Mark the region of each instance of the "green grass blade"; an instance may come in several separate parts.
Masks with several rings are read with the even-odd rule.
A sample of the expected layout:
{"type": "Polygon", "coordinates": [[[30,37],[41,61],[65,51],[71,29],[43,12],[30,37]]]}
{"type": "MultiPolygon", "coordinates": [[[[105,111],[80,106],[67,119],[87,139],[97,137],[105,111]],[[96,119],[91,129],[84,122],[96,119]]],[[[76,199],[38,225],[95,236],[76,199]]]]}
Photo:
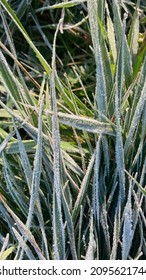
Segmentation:
{"type": "Polygon", "coordinates": [[[130,186],[129,190],[127,203],[125,207],[124,222],[123,230],[122,243],[122,260],[127,260],[130,250],[131,246],[132,232],[132,217],[131,200],[131,188],[130,186]]]}
{"type": "Polygon", "coordinates": [[[146,82],[145,80],[141,93],[139,100],[135,109],[134,115],[131,123],[129,131],[127,137],[125,144],[124,150],[125,148],[125,152],[127,152],[130,145],[131,144],[134,133],[136,130],[139,124],[143,110],[144,110],[144,106],[146,101],[146,82]]]}
{"type": "Polygon", "coordinates": [[[27,155],[26,150],[22,141],[18,130],[14,122],[14,127],[16,132],[18,143],[19,151],[22,164],[26,179],[29,190],[29,191],[31,190],[32,176],[32,171],[29,160],[27,155]]]}
{"type": "Polygon", "coordinates": [[[119,52],[119,57],[117,61],[116,77],[116,81],[115,104],[115,112],[117,129],[116,130],[116,157],[117,169],[119,178],[120,192],[121,202],[123,202],[125,194],[125,175],[124,168],[125,170],[124,154],[123,143],[121,129],[120,121],[121,109],[121,98],[123,86],[124,76],[125,60],[124,62],[125,47],[125,43],[124,39],[125,33],[125,20],[124,18],[123,27],[123,38],[120,51],[119,52]],[[120,73],[120,78],[119,75],[119,71],[120,73]]]}
{"type": "Polygon", "coordinates": [[[100,187],[99,178],[99,174],[101,159],[101,138],[100,138],[97,143],[96,146],[95,165],[94,163],[94,176],[93,193],[93,208],[94,214],[96,218],[98,227],[99,229],[100,218],[101,210],[100,193],[100,187]]]}
{"type": "Polygon", "coordinates": [[[51,69],[48,63],[47,62],[35,46],[30,38],[27,33],[23,26],[14,12],[6,0],[1,0],[1,4],[10,16],[13,21],[17,26],[20,31],[23,35],[26,40],[35,53],[41,64],[44,68],[44,69],[49,76],[51,72],[51,69]]]}
{"type": "Polygon", "coordinates": [[[71,1],[67,1],[52,5],[48,5],[48,6],[37,9],[36,13],[37,12],[45,11],[47,10],[61,8],[68,8],[73,7],[80,4],[84,2],[86,2],[86,0],[69,0],[71,1]]]}
{"type": "Polygon", "coordinates": [[[38,129],[37,144],[35,156],[34,163],[34,167],[32,175],[32,180],[30,193],[31,193],[30,199],[29,210],[26,224],[27,228],[30,228],[31,226],[32,219],[34,212],[35,205],[38,198],[39,187],[40,185],[40,180],[42,164],[42,114],[44,99],[43,96],[41,101],[40,108],[38,123],[38,129]]]}
{"type": "Polygon", "coordinates": [[[87,169],[86,173],[81,184],[80,191],[77,197],[73,211],[72,218],[75,223],[76,220],[80,210],[80,206],[81,206],[85,197],[89,186],[89,182],[91,174],[93,169],[95,158],[95,152],[92,156],[88,166],[87,169]]]}
{"type": "Polygon", "coordinates": [[[107,99],[105,81],[105,76],[103,68],[103,63],[101,53],[101,49],[99,37],[99,29],[97,19],[97,13],[98,9],[97,2],[94,0],[88,0],[87,3],[89,16],[89,20],[91,31],[92,40],[95,53],[96,71],[96,88],[97,92],[96,94],[98,110],[99,112],[100,118],[101,120],[101,114],[102,114],[106,115],[107,107],[107,99]],[[93,8],[94,5],[94,10],[93,8]]]}
{"type": "Polygon", "coordinates": [[[16,222],[17,226],[21,233],[23,237],[27,239],[31,244],[35,250],[40,260],[44,260],[45,259],[41,252],[41,251],[36,241],[35,240],[33,235],[32,234],[22,222],[17,216],[11,209],[7,204],[5,200],[4,199],[0,193],[0,200],[3,204],[6,209],[10,214],[15,222],[16,222]]]}
{"type": "Polygon", "coordinates": [[[17,240],[18,240],[19,244],[20,247],[21,245],[21,247],[28,257],[29,260],[35,260],[35,258],[32,252],[26,243],[23,238],[16,229],[12,227],[14,233],[17,240]]]}
{"type": "Polygon", "coordinates": [[[68,205],[64,194],[62,190],[62,202],[65,216],[67,225],[68,234],[70,243],[70,247],[72,255],[72,259],[75,260],[77,260],[77,255],[76,251],[75,238],[74,226],[68,205]]]}
{"type": "Polygon", "coordinates": [[[125,70],[125,77],[127,85],[129,85],[131,81],[132,77],[132,61],[131,56],[128,45],[127,41],[126,36],[123,37],[122,35],[123,31],[122,22],[120,12],[120,6],[117,0],[112,0],[113,4],[114,22],[114,27],[116,35],[117,43],[117,50],[120,49],[122,42],[123,39],[124,41],[125,55],[124,54],[125,70]]]}
{"type": "Polygon", "coordinates": [[[51,94],[53,111],[54,113],[52,117],[52,128],[53,150],[53,158],[54,156],[53,163],[54,178],[53,195],[53,231],[54,259],[58,259],[62,260],[65,259],[65,238],[61,206],[61,188],[60,167],[60,138],[59,125],[57,111],[57,106],[56,93],[55,84],[56,62],[56,40],[59,29],[60,23],[58,23],[56,31],[54,37],[53,47],[52,64],[52,70],[50,87],[51,89],[51,94]]]}

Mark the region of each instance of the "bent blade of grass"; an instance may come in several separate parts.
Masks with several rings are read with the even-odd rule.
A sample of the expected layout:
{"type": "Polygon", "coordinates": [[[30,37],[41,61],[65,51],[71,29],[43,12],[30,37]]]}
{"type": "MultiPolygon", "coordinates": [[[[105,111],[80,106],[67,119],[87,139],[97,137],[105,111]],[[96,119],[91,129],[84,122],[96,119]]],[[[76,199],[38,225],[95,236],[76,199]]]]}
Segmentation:
{"type": "Polygon", "coordinates": [[[114,136],[115,134],[113,130],[114,126],[112,128],[112,125],[107,123],[98,121],[91,118],[83,117],[78,116],[74,115],[65,114],[60,112],[58,115],[60,122],[66,125],[71,126],[80,130],[84,130],[92,133],[96,133],[100,134],[100,133],[112,135],[114,136]]]}
{"type": "Polygon", "coordinates": [[[93,0],[88,0],[87,3],[88,10],[89,16],[89,20],[91,31],[92,40],[95,53],[96,71],[96,88],[97,92],[96,94],[97,102],[100,118],[101,120],[101,114],[102,114],[106,115],[107,111],[107,97],[106,93],[105,76],[104,72],[103,63],[101,52],[100,42],[99,35],[99,29],[97,19],[98,14],[98,10],[97,1],[93,0]],[[94,5],[94,10],[93,8],[94,5]]]}
{"type": "Polygon", "coordinates": [[[3,196],[0,193],[0,200],[4,206],[8,213],[10,213],[10,214],[15,222],[16,222],[17,226],[23,237],[27,239],[31,244],[35,250],[40,260],[44,260],[45,259],[34,237],[30,231],[22,222],[18,217],[8,205],[5,200],[3,196]]]}
{"type": "Polygon", "coordinates": [[[88,0],[72,0],[70,1],[64,2],[52,5],[50,6],[49,4],[48,6],[37,9],[36,12],[41,12],[52,9],[63,8],[70,8],[85,2],[88,0]]]}
{"type": "MultiPolygon", "coordinates": [[[[70,114],[59,112],[57,112],[58,119],[60,123],[70,126],[71,126],[80,130],[84,130],[93,133],[101,134],[100,133],[104,134],[111,135],[115,136],[115,133],[116,127],[108,118],[103,115],[102,116],[103,120],[107,119],[105,120],[108,122],[100,121],[96,120],[90,117],[78,116],[79,115],[70,114]]],[[[42,111],[47,116],[51,116],[53,115],[53,111],[47,109],[42,111]]],[[[26,105],[37,112],[38,112],[38,108],[34,106],[28,105],[26,105]]],[[[0,100],[0,104],[5,108],[5,105],[0,100]]]]}
{"type": "Polygon", "coordinates": [[[57,111],[57,106],[56,93],[55,84],[56,62],[56,42],[57,36],[60,26],[61,21],[59,21],[54,37],[53,45],[52,64],[52,70],[50,84],[52,102],[53,112],[54,112],[52,118],[52,129],[53,151],[53,169],[54,173],[53,200],[53,231],[54,259],[62,260],[65,259],[65,236],[63,222],[62,216],[61,201],[61,188],[60,167],[60,159],[61,161],[60,152],[60,138],[59,125],[57,111]]]}
{"type": "Polygon", "coordinates": [[[0,255],[0,260],[6,260],[10,254],[12,254],[16,247],[17,246],[12,246],[7,249],[1,254],[0,255]]]}
{"type": "Polygon", "coordinates": [[[10,16],[13,21],[17,26],[20,31],[23,35],[26,40],[35,53],[41,64],[44,68],[46,72],[48,75],[49,76],[50,76],[51,70],[51,69],[48,63],[47,62],[35,46],[30,38],[27,33],[20,21],[10,6],[6,0],[1,0],[1,4],[10,16]]]}

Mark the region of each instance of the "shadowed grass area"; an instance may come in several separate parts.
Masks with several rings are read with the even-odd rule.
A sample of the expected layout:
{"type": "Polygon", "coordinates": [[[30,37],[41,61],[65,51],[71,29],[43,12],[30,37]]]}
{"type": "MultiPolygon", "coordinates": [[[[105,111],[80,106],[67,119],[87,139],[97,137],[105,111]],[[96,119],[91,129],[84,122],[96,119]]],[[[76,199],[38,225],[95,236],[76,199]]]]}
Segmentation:
{"type": "Polygon", "coordinates": [[[146,37],[145,29],[146,13],[145,1],[123,1],[121,5],[117,0],[110,1],[82,0],[53,2],[55,1],[11,1],[1,0],[0,13],[0,124],[0,240],[1,247],[0,259],[79,259],[114,259],[146,259],[146,221],[145,217],[146,173],[146,37]]]}

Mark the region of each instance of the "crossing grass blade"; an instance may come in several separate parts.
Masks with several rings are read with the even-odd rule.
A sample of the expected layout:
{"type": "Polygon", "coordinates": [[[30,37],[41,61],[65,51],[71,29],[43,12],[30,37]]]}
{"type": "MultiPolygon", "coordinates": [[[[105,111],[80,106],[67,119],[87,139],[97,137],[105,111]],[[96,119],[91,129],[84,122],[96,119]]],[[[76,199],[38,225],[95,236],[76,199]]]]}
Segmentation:
{"type": "Polygon", "coordinates": [[[41,260],[45,259],[41,252],[41,251],[35,240],[33,236],[29,230],[27,228],[17,216],[11,209],[6,202],[2,196],[1,194],[0,196],[0,200],[3,204],[4,206],[10,214],[15,222],[19,230],[23,236],[24,237],[29,241],[35,250],[40,260],[41,258],[41,260]]]}

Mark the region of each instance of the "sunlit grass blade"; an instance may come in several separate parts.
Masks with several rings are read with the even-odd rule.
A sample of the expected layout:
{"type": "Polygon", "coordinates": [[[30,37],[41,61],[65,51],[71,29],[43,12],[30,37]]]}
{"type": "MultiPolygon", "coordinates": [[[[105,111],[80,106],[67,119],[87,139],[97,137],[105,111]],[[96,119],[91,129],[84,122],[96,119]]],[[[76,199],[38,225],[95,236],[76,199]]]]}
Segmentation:
{"type": "Polygon", "coordinates": [[[85,259],[88,260],[94,260],[94,256],[96,248],[96,244],[94,236],[93,225],[93,216],[92,214],[90,221],[90,230],[89,241],[88,248],[87,250],[85,259]]]}
{"type": "Polygon", "coordinates": [[[12,246],[7,249],[1,254],[0,255],[0,260],[4,260],[8,259],[9,255],[11,255],[15,249],[15,246],[12,246]]]}
{"type": "Polygon", "coordinates": [[[37,12],[43,11],[51,9],[64,8],[68,8],[73,7],[80,4],[81,3],[86,2],[86,0],[69,0],[71,1],[67,1],[52,5],[48,5],[48,6],[37,9],[37,12]]]}

